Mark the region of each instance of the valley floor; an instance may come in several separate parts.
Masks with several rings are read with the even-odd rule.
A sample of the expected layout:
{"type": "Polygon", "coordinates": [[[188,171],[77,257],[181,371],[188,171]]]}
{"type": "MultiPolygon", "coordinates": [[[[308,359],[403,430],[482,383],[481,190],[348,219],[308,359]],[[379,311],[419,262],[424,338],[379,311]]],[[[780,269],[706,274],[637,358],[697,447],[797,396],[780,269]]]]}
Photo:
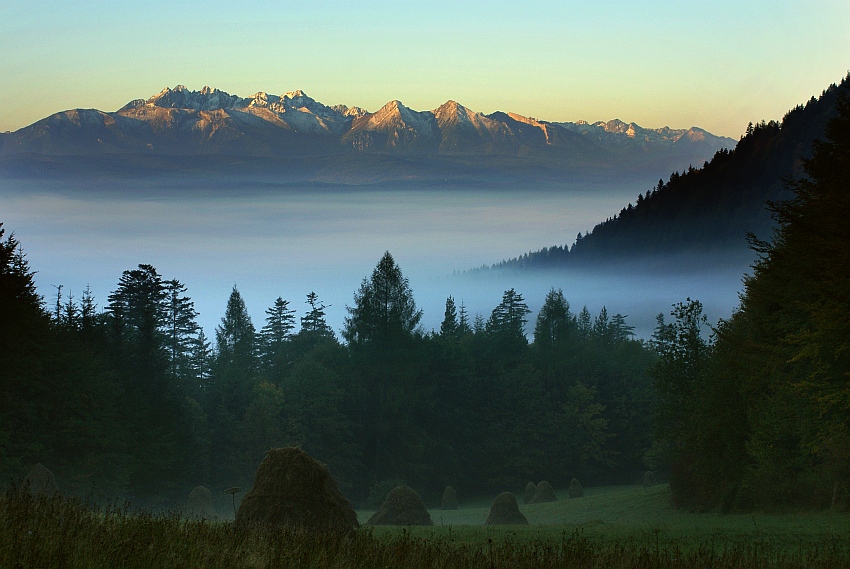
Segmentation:
{"type": "MultiPolygon", "coordinates": [[[[758,544],[774,551],[799,551],[836,539],[850,544],[850,514],[839,512],[752,513],[741,514],[691,513],[677,510],[670,505],[668,485],[662,484],[651,487],[629,486],[585,488],[583,498],[568,499],[566,490],[555,490],[559,501],[519,506],[529,521],[529,526],[484,526],[490,507],[490,501],[479,500],[461,503],[458,510],[429,510],[435,526],[403,528],[391,527],[374,527],[375,535],[399,535],[405,532],[415,537],[432,537],[474,542],[490,538],[526,541],[560,542],[566,536],[580,535],[596,542],[614,542],[635,544],[658,543],[667,547],[680,547],[684,548],[714,546],[722,548],[741,543],[758,544]]],[[[373,512],[359,509],[358,518],[363,524],[373,512]]]]}
{"type": "MultiPolygon", "coordinates": [[[[531,525],[490,527],[482,525],[489,507],[484,501],[464,503],[458,511],[431,511],[435,527],[362,527],[356,539],[332,539],[325,535],[295,530],[264,531],[236,529],[231,523],[188,520],[177,514],[150,515],[120,508],[92,509],[77,500],[34,498],[18,493],[0,494],[0,567],[135,568],[315,568],[319,569],[428,568],[534,569],[545,568],[679,568],[836,569],[850,567],[850,515],[828,512],[781,515],[726,515],[682,513],[671,509],[666,485],[649,488],[635,487],[590,488],[582,498],[521,507],[531,525]]],[[[360,511],[357,515],[364,521],[372,512],[360,511]]]]}

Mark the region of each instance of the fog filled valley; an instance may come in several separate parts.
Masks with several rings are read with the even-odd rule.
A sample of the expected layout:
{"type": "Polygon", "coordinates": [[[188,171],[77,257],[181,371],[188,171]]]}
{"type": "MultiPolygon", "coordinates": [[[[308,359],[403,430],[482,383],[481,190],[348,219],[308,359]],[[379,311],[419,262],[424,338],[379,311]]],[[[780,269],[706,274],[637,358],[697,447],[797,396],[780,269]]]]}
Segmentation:
{"type": "Polygon", "coordinates": [[[213,174],[49,176],[6,175],[0,185],[0,567],[25,558],[29,566],[108,566],[120,558],[125,566],[302,567],[843,567],[850,558],[850,386],[850,225],[850,100],[850,75],[779,120],[750,125],[733,150],[723,146],[699,168],[690,166],[656,182],[629,175],[484,177],[345,184],[277,178],[219,178],[213,174]]]}
{"type": "Polygon", "coordinates": [[[741,237],[738,249],[679,257],[671,256],[608,267],[521,272],[472,270],[554,244],[571,244],[578,233],[586,231],[652,187],[643,180],[590,181],[558,185],[531,182],[504,187],[494,179],[492,188],[453,186],[422,187],[387,184],[366,187],[333,185],[216,187],[194,181],[166,179],[147,185],[141,181],[76,182],[0,180],[3,221],[24,245],[40,293],[52,307],[59,284],[65,297],[80,298],[87,286],[102,308],[123,271],[142,263],[154,266],[165,277],[185,284],[208,338],[220,322],[230,290],[237,285],[255,325],[263,322],[266,310],[280,295],[301,317],[307,293],[316,292],[327,308],[327,322],[338,334],[356,289],[385,251],[390,251],[410,282],[418,306],[423,309],[422,330],[438,330],[448,295],[463,303],[471,316],[487,317],[509,287],[521,292],[536,315],[549,288],[562,289],[576,312],[585,305],[595,314],[605,305],[610,312],[627,315],[639,338],[650,337],[658,312],[668,313],[672,304],[688,297],[702,300],[712,321],[728,316],[736,305],[742,277],[755,257],[741,237]]]}
{"type": "Polygon", "coordinates": [[[587,485],[634,482],[653,466],[650,415],[652,387],[646,371],[655,357],[646,343],[657,329],[656,316],[688,298],[700,299],[713,322],[731,314],[752,254],[743,249],[688,258],[674,256],[606,267],[534,271],[489,270],[483,265],[577,235],[641,191],[637,182],[508,187],[286,186],[211,187],[180,180],[95,182],[87,185],[71,182],[5,180],[2,186],[4,229],[20,242],[45,309],[59,326],[79,331],[97,357],[84,365],[104,369],[71,372],[65,389],[101,390],[74,385],[91,372],[128,378],[98,394],[102,408],[118,407],[115,415],[86,418],[96,430],[130,415],[129,430],[150,429],[174,441],[146,458],[121,459],[124,436],[146,449],[147,435],[99,436],[73,451],[47,443],[76,493],[115,494],[152,507],[166,507],[196,483],[247,488],[267,448],[299,444],[328,465],[354,504],[364,504],[401,480],[434,500],[449,482],[467,495],[484,494],[542,476],[561,486],[580,475],[587,485]],[[394,338],[360,338],[353,331],[359,297],[388,257],[413,311],[394,338]],[[549,365],[540,360],[543,301],[571,328],[572,346],[549,365]],[[485,466],[495,450],[481,450],[522,432],[528,440],[515,465],[485,466]],[[515,398],[527,399],[529,422],[503,423],[515,398]],[[136,319],[148,309],[156,313],[147,341],[136,319]],[[494,332],[507,298],[509,319],[503,340],[494,332]],[[448,298],[461,331],[446,332],[448,298]],[[567,454],[561,436],[584,438],[567,454]],[[500,428],[508,430],[481,447],[485,432],[500,428]],[[92,466],[80,465],[77,452],[88,453],[92,466]],[[563,449],[546,457],[550,443],[563,449]]]}

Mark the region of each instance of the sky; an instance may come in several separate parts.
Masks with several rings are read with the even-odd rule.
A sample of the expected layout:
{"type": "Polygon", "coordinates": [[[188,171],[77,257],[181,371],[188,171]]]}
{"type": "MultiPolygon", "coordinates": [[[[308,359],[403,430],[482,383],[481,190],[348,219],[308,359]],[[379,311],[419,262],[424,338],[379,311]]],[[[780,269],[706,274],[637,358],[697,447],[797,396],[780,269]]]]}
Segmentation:
{"type": "Polygon", "coordinates": [[[699,126],[716,134],[739,138],[749,122],[776,119],[844,77],[850,68],[850,2],[846,0],[667,0],[580,2],[557,0],[506,1],[430,0],[339,2],[304,0],[239,2],[216,0],[202,2],[99,0],[4,0],[0,5],[0,132],[19,129],[55,112],[73,108],[94,108],[113,112],[132,99],[148,98],[164,88],[182,84],[196,91],[207,85],[244,97],[260,91],[276,94],[302,89],[320,103],[359,106],[373,112],[394,98],[417,110],[434,109],[450,98],[478,112],[508,111],[549,121],[606,120],[617,118],[651,128],[699,126]]]}

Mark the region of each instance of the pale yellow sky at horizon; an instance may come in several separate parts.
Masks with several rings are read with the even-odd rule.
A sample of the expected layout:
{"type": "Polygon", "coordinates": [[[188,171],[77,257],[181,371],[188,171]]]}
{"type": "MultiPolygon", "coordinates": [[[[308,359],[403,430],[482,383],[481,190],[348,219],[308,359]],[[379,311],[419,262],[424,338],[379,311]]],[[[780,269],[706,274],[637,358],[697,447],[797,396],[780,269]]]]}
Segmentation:
{"type": "Polygon", "coordinates": [[[451,98],[482,114],[502,110],[549,121],[606,120],[617,118],[649,128],[698,126],[718,135],[740,137],[749,121],[780,119],[789,110],[844,78],[850,67],[850,2],[833,0],[753,2],[656,0],[639,4],[617,1],[594,5],[538,0],[518,5],[504,1],[480,2],[320,2],[292,1],[285,6],[262,2],[242,7],[218,0],[203,3],[99,1],[79,5],[58,0],[7,0],[0,9],[0,131],[19,129],[56,112],[79,107],[114,111],[133,99],[150,97],[166,86],[182,84],[195,91],[207,85],[244,97],[261,90],[276,94],[301,89],[321,103],[359,106],[373,112],[394,98],[416,110],[432,110],[451,98]]]}

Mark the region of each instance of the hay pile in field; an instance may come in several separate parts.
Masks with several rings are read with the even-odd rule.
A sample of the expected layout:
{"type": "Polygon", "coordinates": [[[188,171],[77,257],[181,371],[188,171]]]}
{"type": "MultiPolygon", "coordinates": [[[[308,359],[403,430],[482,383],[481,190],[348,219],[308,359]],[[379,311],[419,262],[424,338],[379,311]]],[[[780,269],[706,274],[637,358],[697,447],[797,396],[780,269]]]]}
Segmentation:
{"type": "Polygon", "coordinates": [[[203,486],[196,486],[190,493],[187,500],[186,515],[190,517],[201,518],[210,520],[217,517],[213,508],[211,494],[210,490],[203,486]]]}
{"type": "Polygon", "coordinates": [[[557,501],[557,497],[550,483],[546,481],[541,481],[537,486],[534,494],[528,503],[533,504],[557,501]]]}
{"type": "Polygon", "coordinates": [[[444,491],[441,502],[441,510],[454,510],[458,509],[457,493],[455,489],[451,486],[447,486],[444,491]]]}
{"type": "Polygon", "coordinates": [[[569,498],[578,498],[583,497],[583,487],[577,479],[573,478],[571,482],[568,490],[568,494],[569,498]]]}
{"type": "Polygon", "coordinates": [[[524,490],[523,497],[523,504],[529,504],[534,495],[536,491],[536,485],[532,482],[528,482],[524,490]]]}
{"type": "Polygon", "coordinates": [[[406,526],[419,525],[428,526],[433,525],[430,515],[418,494],[407,486],[398,486],[390,492],[382,505],[366,522],[370,525],[393,525],[406,526]]]}
{"type": "Polygon", "coordinates": [[[507,492],[503,492],[496,497],[490,509],[485,525],[527,525],[529,520],[520,512],[516,498],[513,493],[507,492]]]}
{"type": "Polygon", "coordinates": [[[49,497],[59,493],[59,488],[55,478],[54,474],[41,463],[37,463],[31,469],[23,481],[24,487],[30,494],[35,495],[41,494],[49,497]]]}
{"type": "Polygon", "coordinates": [[[235,522],[236,526],[249,526],[254,525],[270,527],[289,526],[352,536],[359,525],[356,515],[347,499],[340,492],[327,467],[296,447],[270,449],[258,470],[253,487],[244,497],[237,512],[235,522]]]}

